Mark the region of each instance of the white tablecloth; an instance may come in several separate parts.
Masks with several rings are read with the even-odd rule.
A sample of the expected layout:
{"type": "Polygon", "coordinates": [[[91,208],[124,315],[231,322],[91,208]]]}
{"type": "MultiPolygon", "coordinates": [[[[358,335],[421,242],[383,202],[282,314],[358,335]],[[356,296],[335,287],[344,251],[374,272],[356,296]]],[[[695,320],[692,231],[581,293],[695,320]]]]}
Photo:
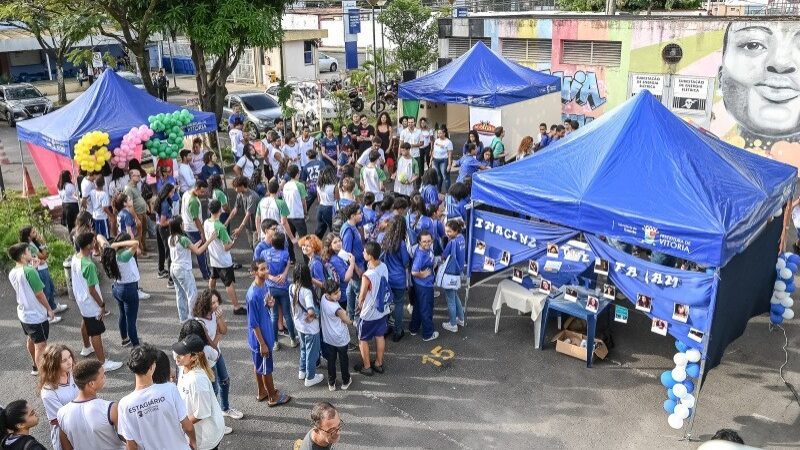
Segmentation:
{"type": "Polygon", "coordinates": [[[532,322],[534,320],[535,342],[535,348],[538,348],[539,338],[541,331],[541,326],[540,315],[544,307],[547,295],[542,293],[537,290],[532,291],[511,280],[503,280],[498,284],[492,308],[496,316],[495,333],[497,333],[499,328],[500,313],[503,305],[506,305],[524,314],[530,313],[532,322]]]}

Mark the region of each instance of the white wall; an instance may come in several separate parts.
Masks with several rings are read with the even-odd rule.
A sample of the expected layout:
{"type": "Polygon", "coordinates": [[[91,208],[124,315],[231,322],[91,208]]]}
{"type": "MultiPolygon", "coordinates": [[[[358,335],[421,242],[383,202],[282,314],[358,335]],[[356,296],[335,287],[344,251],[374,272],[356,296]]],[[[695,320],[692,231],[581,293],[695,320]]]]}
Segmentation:
{"type": "MultiPolygon", "coordinates": [[[[328,37],[322,39],[322,47],[344,47],[344,33],[343,22],[340,16],[332,19],[325,19],[320,22],[320,29],[324,29],[328,30],[328,37]]],[[[362,14],[361,31],[358,35],[358,39],[357,44],[359,48],[372,47],[373,43],[372,32],[373,29],[372,24],[371,12],[366,14],[362,14]]],[[[376,21],[376,37],[378,49],[382,47],[381,38],[381,24],[376,21]]],[[[394,49],[395,45],[388,38],[384,38],[384,44],[386,49],[394,49]]],[[[317,28],[315,23],[314,28],[317,28]]]]}
{"type": "Polygon", "coordinates": [[[506,105],[501,108],[502,113],[501,124],[505,130],[504,142],[507,156],[516,155],[520,142],[524,136],[533,136],[538,133],[539,123],[545,123],[549,125],[561,123],[561,111],[562,107],[560,91],[549,94],[525,101],[506,105]]]}
{"type": "Polygon", "coordinates": [[[304,64],[304,41],[293,41],[284,43],[283,48],[284,56],[283,60],[285,72],[284,73],[286,80],[301,80],[299,81],[315,80],[318,74],[317,65],[318,61],[316,48],[312,47],[313,51],[312,64],[308,65],[304,64]]]}

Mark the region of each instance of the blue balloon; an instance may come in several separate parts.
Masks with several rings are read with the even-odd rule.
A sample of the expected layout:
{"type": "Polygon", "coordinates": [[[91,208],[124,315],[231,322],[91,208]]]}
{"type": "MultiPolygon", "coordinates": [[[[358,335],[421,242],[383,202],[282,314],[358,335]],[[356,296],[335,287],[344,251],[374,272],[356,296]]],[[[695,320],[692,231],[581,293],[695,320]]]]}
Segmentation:
{"type": "Polygon", "coordinates": [[[668,414],[672,414],[677,404],[677,402],[673,400],[667,399],[666,401],[665,399],[663,406],[665,410],[668,414]]]}
{"type": "MultiPolygon", "coordinates": [[[[797,272],[798,268],[798,266],[797,262],[793,262],[793,261],[786,264],[786,268],[788,268],[793,274],[797,272]]],[[[799,257],[795,255],[795,259],[800,261],[800,257],[799,257]]]]}
{"type": "Polygon", "coordinates": [[[683,385],[686,386],[687,390],[688,393],[692,393],[694,391],[695,387],[695,385],[691,380],[687,379],[682,382],[683,385]]]}
{"type": "Polygon", "coordinates": [[[790,281],[792,282],[786,283],[786,292],[791,293],[793,293],[795,290],[795,285],[793,281],[794,280],[790,281]]]}
{"type": "Polygon", "coordinates": [[[771,323],[777,325],[782,323],[784,319],[782,315],[780,315],[770,314],[770,319],[771,323]]]}
{"type": "Polygon", "coordinates": [[[775,315],[783,315],[784,312],[786,308],[781,304],[772,304],[771,307],[771,313],[775,315]]]}
{"type": "Polygon", "coordinates": [[[799,256],[795,254],[791,254],[786,258],[788,262],[797,266],[800,266],[800,256],[799,256]]]}
{"type": "Polygon", "coordinates": [[[676,384],[676,381],[673,379],[671,371],[667,370],[669,371],[665,371],[661,374],[660,378],[662,385],[669,389],[674,385],[676,384]]]}
{"type": "Polygon", "coordinates": [[[691,363],[693,364],[688,364],[686,367],[686,371],[687,375],[693,378],[695,378],[699,377],[700,373],[700,368],[699,364],[697,364],[691,363]]]}
{"type": "Polygon", "coordinates": [[[673,393],[671,388],[668,388],[667,391],[667,395],[669,399],[675,401],[675,402],[679,401],[679,398],[673,393]]]}
{"type": "Polygon", "coordinates": [[[687,346],[680,341],[678,341],[676,340],[675,346],[678,351],[681,352],[685,352],[688,348],[688,346],[687,346]]]}

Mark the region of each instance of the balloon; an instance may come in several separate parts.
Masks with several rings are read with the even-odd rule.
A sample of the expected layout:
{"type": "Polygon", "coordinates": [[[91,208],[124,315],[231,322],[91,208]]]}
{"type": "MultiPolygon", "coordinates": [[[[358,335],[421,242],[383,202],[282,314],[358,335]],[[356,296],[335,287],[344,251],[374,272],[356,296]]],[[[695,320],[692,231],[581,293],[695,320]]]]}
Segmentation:
{"type": "Polygon", "coordinates": [[[783,291],[781,292],[774,292],[774,296],[778,298],[779,299],[784,299],[790,297],[790,294],[787,292],[783,291]]]}
{"type": "Polygon", "coordinates": [[[685,380],[686,378],[686,371],[684,367],[677,367],[672,370],[672,375],[673,379],[677,382],[681,382],[685,380]]]}
{"type": "Polygon", "coordinates": [[[777,291],[785,291],[787,286],[783,281],[777,280],[774,284],[774,289],[777,291]]]}
{"type": "Polygon", "coordinates": [[[687,362],[687,357],[685,353],[676,353],[673,358],[675,365],[679,367],[686,366],[687,362]]]}
{"type": "Polygon", "coordinates": [[[792,293],[795,291],[795,285],[793,281],[786,284],[785,292],[792,293]]]}
{"type": "Polygon", "coordinates": [[[699,377],[700,373],[700,368],[699,364],[693,363],[688,365],[687,364],[686,371],[687,375],[693,378],[695,378],[699,377]]]}
{"type": "Polygon", "coordinates": [[[776,263],[776,270],[778,270],[778,271],[786,267],[787,265],[786,261],[782,259],[778,259],[776,263]]]}
{"type": "Polygon", "coordinates": [[[784,319],[782,315],[780,315],[770,314],[770,320],[773,324],[777,325],[782,323],[784,319]]]}
{"type": "Polygon", "coordinates": [[[787,268],[784,268],[779,271],[779,274],[782,279],[791,279],[793,275],[791,271],[787,268]]]}
{"type": "Polygon", "coordinates": [[[668,399],[664,401],[663,406],[665,410],[668,414],[672,414],[677,404],[674,400],[672,400],[668,399]]]}
{"type": "Polygon", "coordinates": [[[682,420],[688,418],[689,416],[689,408],[685,405],[681,403],[680,403],[675,406],[674,410],[674,414],[681,418],[682,420]]]}
{"type": "Polygon", "coordinates": [[[797,266],[800,266],[800,256],[797,255],[790,252],[787,258],[788,262],[797,266]]]}
{"type": "Polygon", "coordinates": [[[793,305],[793,300],[791,297],[787,297],[787,298],[781,300],[781,305],[785,307],[786,308],[791,308],[793,305]]]}
{"type": "Polygon", "coordinates": [[[98,171],[111,159],[111,155],[106,146],[109,144],[109,134],[99,131],[90,131],[83,135],[76,144],[74,148],[74,159],[81,169],[88,171],[98,171]]]}
{"type": "Polygon", "coordinates": [[[793,319],[794,315],[794,313],[792,309],[790,309],[786,308],[782,315],[783,319],[788,320],[789,320],[793,319]]]}
{"type": "Polygon", "coordinates": [[[668,388],[667,391],[667,397],[672,400],[678,402],[676,401],[681,400],[672,392],[674,391],[670,388],[668,388]]]}
{"type": "Polygon", "coordinates": [[[686,351],[688,347],[680,341],[678,341],[676,340],[675,346],[678,351],[680,352],[684,352],[686,351]]]}
{"type": "Polygon", "coordinates": [[[671,371],[664,371],[661,375],[660,379],[663,386],[664,385],[668,389],[672,387],[676,382],[672,377],[671,371]]]}
{"type": "MultiPolygon", "coordinates": [[[[797,273],[798,265],[797,263],[791,260],[789,261],[791,262],[786,263],[785,267],[789,269],[793,274],[796,273],[797,273]]],[[[800,258],[800,257],[796,257],[799,258],[800,258]]]]}
{"type": "Polygon", "coordinates": [[[692,363],[694,363],[698,362],[701,358],[701,353],[699,350],[695,349],[688,349],[686,353],[687,360],[692,363]]]}
{"type": "Polygon", "coordinates": [[[786,308],[780,304],[772,304],[770,309],[772,314],[778,315],[782,315],[784,312],[786,308]]]}
{"type": "Polygon", "coordinates": [[[672,391],[675,396],[680,399],[684,397],[688,392],[686,386],[682,384],[676,384],[672,387],[672,391]]]}
{"type": "Polygon", "coordinates": [[[683,426],[683,419],[674,413],[669,415],[668,420],[668,425],[674,429],[681,429],[683,426]]]}
{"type": "Polygon", "coordinates": [[[680,403],[684,405],[688,408],[694,408],[696,402],[696,398],[691,394],[687,394],[687,395],[683,397],[680,401],[680,403]]]}
{"type": "Polygon", "coordinates": [[[685,380],[682,384],[686,389],[688,393],[690,393],[694,391],[695,387],[694,383],[690,380],[685,380]]]}

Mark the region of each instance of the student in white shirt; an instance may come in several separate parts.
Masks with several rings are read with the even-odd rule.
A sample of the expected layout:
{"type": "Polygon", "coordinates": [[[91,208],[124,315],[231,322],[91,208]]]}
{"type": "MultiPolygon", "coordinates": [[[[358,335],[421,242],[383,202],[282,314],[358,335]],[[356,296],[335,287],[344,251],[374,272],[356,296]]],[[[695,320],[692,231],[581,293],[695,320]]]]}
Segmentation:
{"type": "Polygon", "coordinates": [[[372,192],[375,196],[375,202],[379,202],[383,201],[383,183],[387,178],[384,171],[377,165],[380,158],[380,153],[376,150],[372,150],[369,156],[369,163],[361,170],[361,187],[364,192],[372,192]]]}
{"type": "Polygon", "coordinates": [[[91,192],[94,188],[94,181],[97,175],[95,172],[90,172],[85,175],[80,184],[80,199],[81,209],[88,210],[89,208],[89,196],[91,192]]]}
{"type": "Polygon", "coordinates": [[[135,446],[130,448],[185,450],[197,448],[195,429],[187,413],[186,405],[180,395],[176,386],[172,383],[154,384],[153,379],[159,352],[156,348],[147,343],[133,349],[127,364],[136,377],[135,390],[121,399],[118,405],[119,418],[118,431],[120,435],[135,446]]]}
{"type": "Polygon", "coordinates": [[[94,229],[97,234],[109,240],[111,233],[111,225],[109,222],[109,218],[114,216],[110,206],[110,199],[109,194],[104,190],[105,182],[104,177],[98,177],[94,183],[95,187],[89,194],[89,210],[92,215],[94,225],[94,229]]]}
{"type": "Polygon", "coordinates": [[[288,159],[288,164],[300,164],[300,145],[298,144],[296,136],[291,132],[287,132],[285,138],[285,143],[282,148],[281,151],[284,157],[288,159]]]}
{"type": "Polygon", "coordinates": [[[307,154],[308,150],[315,148],[315,139],[309,135],[309,125],[303,125],[301,138],[297,142],[299,146],[300,160],[300,164],[301,168],[305,167],[308,163],[309,159],[307,154]]]}
{"type": "Polygon", "coordinates": [[[410,152],[410,145],[404,142],[400,146],[396,170],[392,177],[394,181],[394,191],[400,194],[410,197],[414,191],[414,185],[419,177],[419,168],[417,159],[411,157],[410,152]]]}
{"type": "Polygon", "coordinates": [[[70,234],[75,225],[75,220],[79,211],[79,205],[78,207],[79,197],[75,185],[72,181],[72,173],[68,170],[63,170],[60,175],[58,185],[58,191],[59,197],[62,203],[62,225],[66,226],[70,234]]]}
{"type": "Polygon", "coordinates": [[[195,184],[195,178],[193,170],[190,164],[192,157],[192,151],[184,149],[179,153],[180,159],[180,163],[178,167],[178,174],[177,180],[180,193],[184,193],[193,188],[195,184]]]}
{"type": "Polygon", "coordinates": [[[453,145],[451,141],[446,135],[446,132],[444,128],[437,130],[437,137],[433,144],[431,166],[435,168],[438,176],[438,188],[440,192],[447,192],[450,185],[450,172],[452,168],[452,159],[453,145]],[[443,185],[445,190],[442,191],[443,185]]]}
{"type": "Polygon", "coordinates": [[[319,313],[314,300],[314,288],[309,265],[296,263],[293,274],[294,283],[289,287],[289,292],[292,315],[295,327],[299,334],[301,343],[298,379],[303,380],[306,387],[314,386],[324,380],[324,375],[316,372],[316,367],[320,357],[320,332],[319,313]]]}
{"type": "Polygon", "coordinates": [[[306,199],[308,195],[305,185],[299,179],[300,171],[298,165],[291,165],[288,169],[287,173],[290,178],[283,186],[283,198],[289,211],[288,217],[288,221],[292,228],[293,233],[297,238],[307,235],[307,229],[306,219],[307,208],[306,199]]]}
{"type": "Polygon", "coordinates": [[[42,355],[39,374],[38,387],[42,401],[44,405],[47,418],[51,426],[51,431],[50,435],[54,450],[61,450],[60,431],[57,416],[58,411],[61,407],[70,402],[78,395],[78,390],[73,380],[72,373],[74,361],[74,355],[71,349],[62,344],[52,344],[47,347],[42,355]]]}
{"type": "MultiPolygon", "coordinates": [[[[216,199],[209,202],[208,209],[211,216],[204,223],[204,230],[207,237],[216,234],[217,239],[208,246],[209,262],[211,272],[208,287],[215,290],[217,279],[221,279],[234,309],[234,315],[246,315],[246,309],[239,304],[235,287],[235,275],[232,257],[230,251],[235,245],[236,233],[232,236],[228,234],[227,229],[220,219],[222,211],[221,203],[216,199]]],[[[190,305],[191,311],[194,305],[190,305]]]]}
{"type": "Polygon", "coordinates": [[[190,165],[193,171],[195,178],[200,177],[202,170],[206,163],[204,161],[207,150],[203,146],[203,139],[200,137],[195,137],[193,140],[191,160],[190,161],[190,165]]]}
{"type": "Polygon", "coordinates": [[[372,146],[363,151],[356,162],[356,169],[366,166],[369,162],[369,156],[373,150],[379,152],[379,159],[377,160],[377,164],[379,167],[383,167],[385,163],[385,151],[381,148],[382,140],[377,136],[372,139],[372,146]]]}
{"type": "Polygon", "coordinates": [[[237,160],[233,169],[236,176],[244,176],[249,179],[251,179],[254,173],[259,168],[259,161],[255,159],[254,152],[255,151],[251,144],[246,144],[243,148],[242,155],[237,160]]]}
{"type": "Polygon", "coordinates": [[[244,144],[244,137],[242,129],[243,127],[243,122],[238,118],[234,120],[232,129],[229,131],[229,135],[231,146],[232,151],[237,160],[240,156],[241,157],[244,144]]]}
{"type": "Polygon", "coordinates": [[[411,148],[410,153],[413,158],[420,158],[420,148],[423,144],[420,130],[416,128],[416,119],[413,117],[408,117],[407,122],[407,127],[400,133],[400,142],[401,144],[405,142],[410,144],[411,148]]]}
{"type": "Polygon", "coordinates": [[[327,363],[328,377],[328,386],[330,391],[336,391],[336,362],[338,358],[342,379],[341,390],[347,390],[352,382],[349,369],[348,346],[350,342],[350,337],[347,325],[352,325],[352,321],[348,318],[347,313],[341,306],[339,302],[341,298],[341,286],[332,279],[327,279],[323,287],[323,295],[320,305],[320,309],[322,336],[327,363]]]}

